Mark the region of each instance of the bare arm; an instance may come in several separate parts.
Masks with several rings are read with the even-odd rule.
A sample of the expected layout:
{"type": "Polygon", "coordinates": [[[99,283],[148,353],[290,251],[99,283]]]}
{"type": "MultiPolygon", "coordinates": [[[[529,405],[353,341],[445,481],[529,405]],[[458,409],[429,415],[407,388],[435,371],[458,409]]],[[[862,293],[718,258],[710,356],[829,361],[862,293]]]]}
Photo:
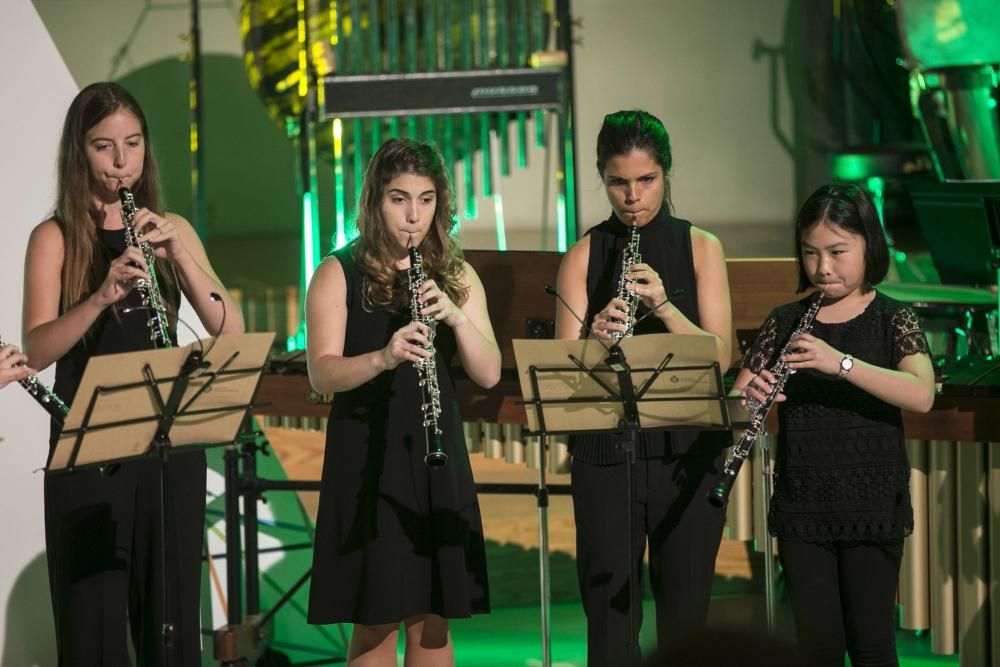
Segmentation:
{"type": "Polygon", "coordinates": [[[345,392],[360,386],[384,371],[394,368],[404,360],[415,361],[430,354],[425,348],[428,343],[425,325],[418,323],[412,323],[398,330],[385,348],[355,356],[343,356],[348,315],[347,306],[347,287],[342,266],[336,258],[328,257],[318,267],[308,288],[306,303],[307,343],[307,364],[310,381],[315,389],[323,393],[345,392]]]}
{"type": "Polygon", "coordinates": [[[576,316],[568,311],[562,301],[556,299],[555,339],[573,340],[586,337],[586,331],[576,317],[586,318],[589,304],[586,286],[589,257],[590,236],[584,236],[568,250],[561,261],[557,281],[557,288],[560,294],[573,310],[576,316]]]}
{"type": "MultiPolygon", "coordinates": [[[[852,370],[843,379],[850,382],[873,396],[902,409],[918,412],[927,412],[932,408],[935,396],[934,369],[929,356],[923,352],[905,356],[894,369],[879,367],[855,358],[852,370]]],[[[837,350],[824,341],[811,334],[799,334],[791,339],[791,349],[796,350],[785,358],[793,370],[811,368],[831,376],[837,376],[844,353],[837,350]]],[[[758,378],[753,380],[753,387],[767,389],[768,385],[758,378]]]]}
{"type": "Polygon", "coordinates": [[[671,333],[688,334],[707,334],[713,336],[716,344],[717,356],[722,372],[727,371],[732,360],[732,317],[729,286],[724,254],[721,244],[715,236],[697,228],[691,228],[691,239],[698,294],[698,312],[701,326],[696,326],[671,302],[661,306],[656,315],[666,326],[671,333]]]}
{"type": "Polygon", "coordinates": [[[916,412],[926,413],[932,408],[935,398],[934,368],[930,358],[927,354],[917,353],[903,358],[895,370],[878,367],[856,359],[853,368],[845,379],[860,388],[878,398],[899,408],[916,412]]]}
{"type": "Polygon", "coordinates": [[[60,316],[61,288],[61,275],[64,259],[64,243],[61,230],[55,221],[49,220],[38,225],[30,236],[26,254],[22,322],[22,336],[31,366],[40,370],[47,367],[61,358],[82,338],[105,309],[128,294],[134,279],[147,276],[141,253],[132,247],[111,263],[107,277],[93,294],[60,316]]]}
{"type": "MultiPolygon", "coordinates": [[[[483,285],[476,272],[469,264],[465,263],[461,280],[468,289],[468,298],[454,317],[440,317],[452,327],[455,334],[460,359],[464,368],[472,380],[484,388],[490,388],[499,381],[501,369],[501,356],[489,316],[483,285]]],[[[443,311],[435,311],[432,307],[424,311],[431,314],[443,311]]],[[[427,296],[427,290],[422,293],[427,296]]]]}
{"type": "Polygon", "coordinates": [[[183,245],[183,251],[175,254],[171,259],[177,271],[181,289],[192,305],[202,323],[213,336],[222,333],[242,333],[244,329],[243,317],[239,306],[233,302],[227,290],[213,269],[199,237],[188,221],[169,212],[165,217],[168,221],[172,222],[183,245]],[[225,318],[224,328],[220,331],[223,315],[223,305],[211,300],[211,293],[217,293],[222,299],[224,304],[225,318]]]}

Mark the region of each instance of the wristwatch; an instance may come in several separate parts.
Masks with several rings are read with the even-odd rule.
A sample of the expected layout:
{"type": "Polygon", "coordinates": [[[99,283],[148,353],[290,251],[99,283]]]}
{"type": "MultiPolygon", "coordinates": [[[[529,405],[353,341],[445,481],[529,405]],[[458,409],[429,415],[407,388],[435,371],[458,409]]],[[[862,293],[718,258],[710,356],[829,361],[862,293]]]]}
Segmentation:
{"type": "Polygon", "coordinates": [[[842,358],[839,365],[838,378],[841,379],[845,378],[852,369],[854,364],[854,360],[853,356],[848,354],[842,358]]]}

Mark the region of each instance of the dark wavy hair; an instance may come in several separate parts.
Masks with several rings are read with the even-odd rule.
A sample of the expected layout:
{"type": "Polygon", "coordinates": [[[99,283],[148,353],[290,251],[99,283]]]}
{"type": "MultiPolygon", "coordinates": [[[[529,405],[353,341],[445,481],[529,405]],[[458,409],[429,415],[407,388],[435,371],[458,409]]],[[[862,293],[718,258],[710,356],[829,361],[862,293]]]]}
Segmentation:
{"type": "Polygon", "coordinates": [[[796,218],[795,233],[795,250],[799,273],[799,293],[813,286],[804,268],[801,243],[803,235],[819,223],[825,221],[863,238],[865,242],[865,269],[864,290],[868,291],[883,280],[888,272],[889,262],[888,248],[877,211],[870,197],[864,189],[854,184],[839,185],[835,184],[821,187],[812,193],[803,205],[796,218]]]}
{"type": "Polygon", "coordinates": [[[605,116],[597,141],[597,160],[596,164],[599,175],[603,178],[607,162],[617,155],[624,155],[636,149],[644,150],[664,170],[664,203],[671,207],[669,180],[666,177],[672,167],[672,156],[669,134],[661,121],[655,116],[643,110],[622,110],[605,116]]]}
{"type": "MultiPolygon", "coordinates": [[[[144,146],[144,160],[142,173],[132,189],[137,208],[147,208],[159,215],[163,214],[160,180],[146,118],[139,104],[129,92],[113,81],[89,84],[76,95],[66,114],[59,147],[57,165],[57,198],[53,217],[63,233],[65,251],[61,282],[61,304],[65,312],[86,298],[99,287],[108,269],[109,260],[97,238],[97,224],[93,209],[93,181],[86,152],[86,136],[89,131],[115,112],[124,109],[133,114],[140,123],[144,146]]],[[[164,295],[177,295],[177,281],[166,260],[157,258],[155,265],[164,295]]]]}
{"type": "Polygon", "coordinates": [[[383,306],[397,311],[408,305],[408,291],[398,283],[394,256],[391,250],[391,238],[382,215],[385,188],[397,175],[409,173],[427,177],[434,183],[436,198],[435,214],[427,235],[419,247],[427,277],[435,280],[452,301],[461,306],[468,297],[468,289],[459,281],[464,268],[463,254],[451,234],[457,224],[455,200],[443,159],[439,151],[428,144],[408,139],[391,139],[382,144],[368,165],[360,196],[357,221],[358,237],[351,247],[352,257],[365,275],[362,282],[363,306],[369,310],[383,306]]]}

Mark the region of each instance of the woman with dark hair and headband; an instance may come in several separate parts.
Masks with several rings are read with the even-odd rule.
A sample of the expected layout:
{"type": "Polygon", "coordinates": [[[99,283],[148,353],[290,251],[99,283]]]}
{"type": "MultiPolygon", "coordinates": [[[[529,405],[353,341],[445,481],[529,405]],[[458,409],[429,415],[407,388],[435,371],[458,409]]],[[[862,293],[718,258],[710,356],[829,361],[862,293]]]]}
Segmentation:
{"type": "MultiPolygon", "coordinates": [[[[631,500],[626,498],[625,455],[616,436],[582,435],[571,437],[573,503],[577,534],[578,578],[588,625],[588,666],[638,664],[638,632],[642,617],[640,577],[642,558],[648,542],[650,582],[656,605],[657,640],[661,645],[700,629],[705,622],[724,517],[704,500],[717,476],[726,439],[723,434],[661,431],[640,433],[631,500]],[[626,567],[624,528],[631,511],[633,568],[626,567]]],[[[712,335],[723,372],[731,362],[731,314],[728,282],[722,246],[716,237],[671,214],[668,177],[672,163],[669,135],[660,120],[645,111],[622,111],[606,116],[597,141],[597,169],[613,212],[608,219],[589,230],[566,254],[560,266],[558,288],[568,307],[560,302],[556,315],[556,338],[585,338],[589,332],[609,342],[629,330],[642,315],[655,311],[635,326],[634,335],[666,332],[712,335]],[[639,299],[638,312],[629,318],[629,306],[616,295],[622,271],[623,255],[634,224],[638,231],[641,262],[626,267],[626,279],[639,299]],[[583,327],[574,313],[584,318],[583,327]]]]}

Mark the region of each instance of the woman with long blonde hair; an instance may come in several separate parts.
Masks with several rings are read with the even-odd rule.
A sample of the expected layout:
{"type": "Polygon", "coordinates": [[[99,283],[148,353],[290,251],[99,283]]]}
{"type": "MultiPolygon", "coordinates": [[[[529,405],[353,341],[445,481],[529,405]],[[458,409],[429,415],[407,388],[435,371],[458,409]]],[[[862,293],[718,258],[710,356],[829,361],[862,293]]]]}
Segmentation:
{"type": "Polygon", "coordinates": [[[359,205],[358,239],[327,257],[314,274],[307,297],[308,363],[311,382],[318,391],[335,394],[328,429],[316,533],[309,613],[311,624],[354,622],[347,663],[354,666],[395,665],[399,626],[405,627],[406,665],[454,665],[448,620],[489,611],[484,542],[478,505],[453,386],[447,370],[455,353],[472,381],[487,389],[499,380],[501,358],[490,321],[482,284],[450,235],[455,225],[453,197],[441,155],[428,144],[392,138],[378,150],[367,169],[359,205]],[[435,357],[442,408],[438,420],[447,466],[425,466],[425,431],[422,408],[423,398],[415,363],[435,357]],[[408,274],[411,247],[418,248],[427,280],[417,287],[421,318],[412,322],[408,274]],[[425,317],[437,323],[432,347],[430,333],[425,317]]]}

